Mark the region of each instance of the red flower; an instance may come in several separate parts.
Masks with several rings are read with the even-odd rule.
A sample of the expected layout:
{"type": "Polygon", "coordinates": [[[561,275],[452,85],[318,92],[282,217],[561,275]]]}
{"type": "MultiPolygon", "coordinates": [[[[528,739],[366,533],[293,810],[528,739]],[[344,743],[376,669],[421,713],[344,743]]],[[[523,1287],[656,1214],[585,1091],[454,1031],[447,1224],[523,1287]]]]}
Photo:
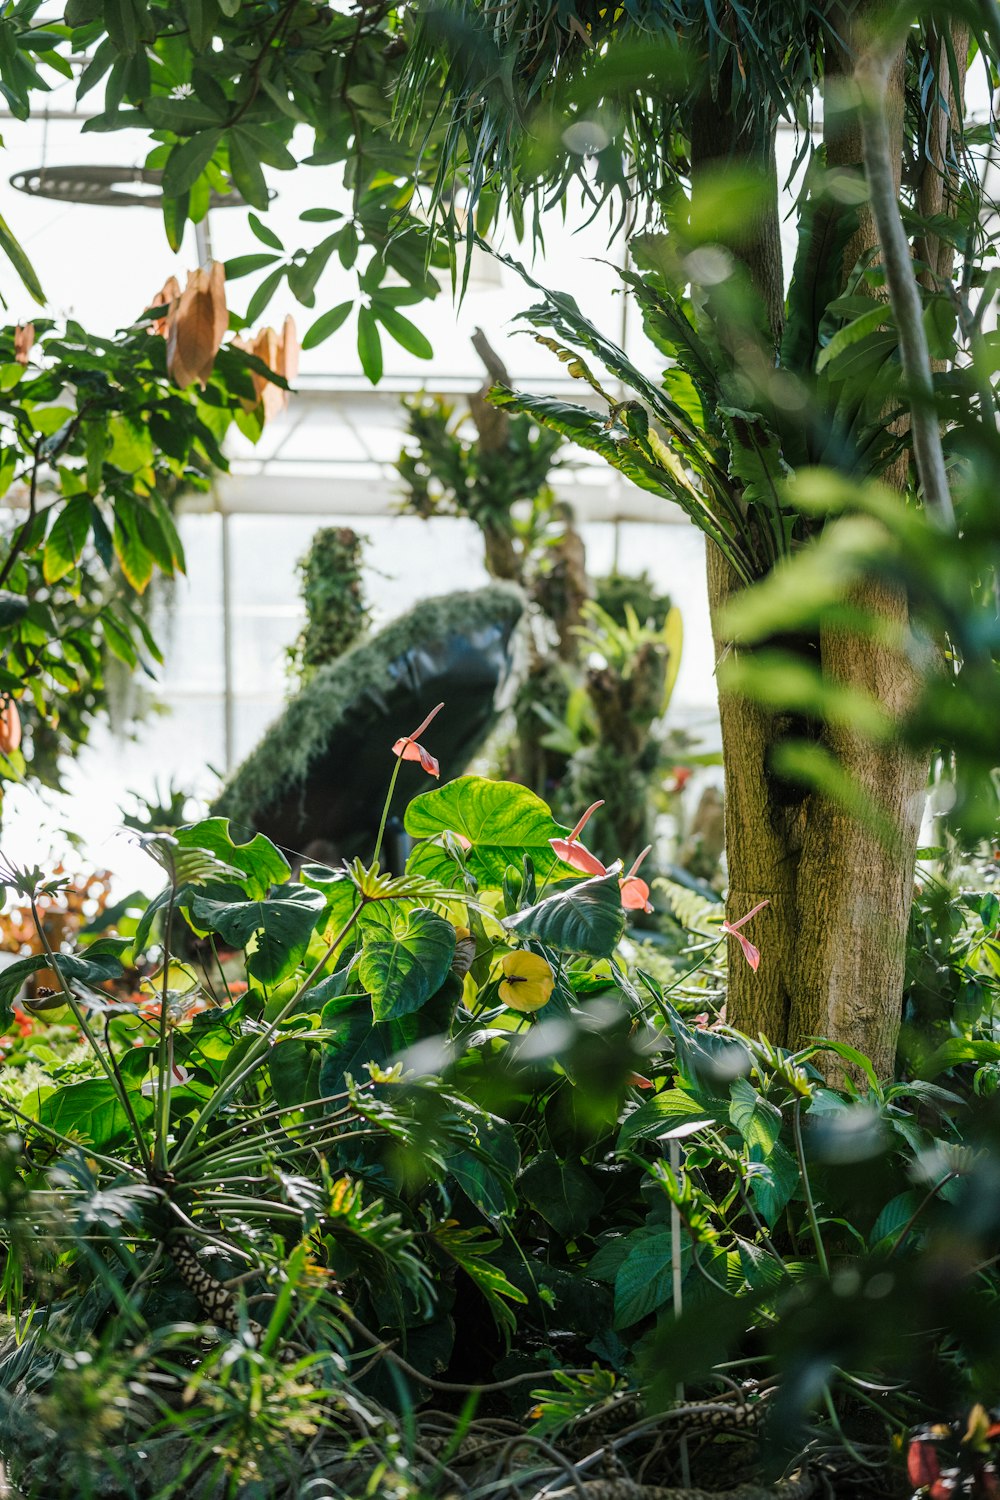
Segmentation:
{"type": "MultiPolygon", "coordinates": [[[[609,874],[610,870],[580,842],[578,836],[594,812],[605,804],[602,798],[588,808],[567,839],[551,839],[550,845],[558,857],[565,863],[587,875],[602,876],[609,874]]],[[[650,851],[651,845],[645,848],[635,860],[629,872],[620,879],[622,906],[628,910],[642,910],[650,914],[653,909],[649,899],[650,892],[647,883],[637,877],[637,871],[650,851]]]]}
{"type": "Polygon", "coordinates": [[[427,716],[414,732],[397,740],[392,748],[394,754],[401,759],[418,761],[425,772],[434,777],[439,777],[440,771],[439,762],[418,742],[418,738],[425,730],[443,707],[444,703],[439,703],[427,716]]]}
{"type": "Polygon", "coordinates": [[[941,1471],[936,1450],[932,1443],[920,1440],[910,1440],[907,1451],[907,1474],[910,1482],[916,1489],[932,1487],[940,1477],[941,1471]]]}
{"type": "Polygon", "coordinates": [[[741,918],[732,923],[724,921],[721,928],[722,932],[734,937],[740,945],[747,961],[754,972],[758,969],[761,955],[759,951],[738,929],[742,928],[749,920],[770,903],[768,898],[760,902],[741,918]]]}

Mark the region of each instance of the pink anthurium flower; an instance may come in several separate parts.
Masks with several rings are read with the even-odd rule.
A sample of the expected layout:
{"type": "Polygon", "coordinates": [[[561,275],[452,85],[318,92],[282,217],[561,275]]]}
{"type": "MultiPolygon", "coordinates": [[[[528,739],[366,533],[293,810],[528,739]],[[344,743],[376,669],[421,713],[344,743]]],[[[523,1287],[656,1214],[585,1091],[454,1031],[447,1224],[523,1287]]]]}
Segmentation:
{"type": "Polygon", "coordinates": [[[585,812],[566,840],[560,839],[550,840],[550,845],[558,857],[573,868],[589,875],[607,875],[607,869],[597,858],[579,842],[579,835],[595,811],[604,805],[604,799],[593,803],[585,812]]]}
{"type": "Polygon", "coordinates": [[[392,747],[394,753],[399,759],[418,761],[424,771],[435,778],[440,776],[439,762],[417,741],[443,707],[444,703],[439,703],[427,716],[412,734],[399,738],[392,747]]]}
{"type": "MultiPolygon", "coordinates": [[[[606,866],[579,841],[579,834],[595,811],[604,805],[604,799],[595,802],[587,809],[567,839],[551,839],[549,844],[558,857],[573,868],[591,876],[603,876],[611,873],[611,867],[606,866]]],[[[637,876],[637,871],[650,851],[651,845],[640,853],[627,875],[621,877],[620,883],[623,908],[630,910],[642,910],[649,913],[653,910],[649,900],[649,886],[637,876]]]]}
{"type": "Polygon", "coordinates": [[[724,921],[721,927],[722,932],[735,938],[742,948],[745,957],[752,970],[756,971],[759,966],[761,956],[759,951],[745,936],[739,929],[752,919],[757,913],[770,904],[769,898],[760,902],[741,918],[732,923],[724,921]]]}
{"type": "Polygon", "coordinates": [[[641,910],[651,914],[653,908],[649,899],[650,893],[648,884],[637,876],[637,871],[653,847],[649,844],[638,856],[628,874],[623,877],[621,882],[622,904],[626,910],[641,910]]]}

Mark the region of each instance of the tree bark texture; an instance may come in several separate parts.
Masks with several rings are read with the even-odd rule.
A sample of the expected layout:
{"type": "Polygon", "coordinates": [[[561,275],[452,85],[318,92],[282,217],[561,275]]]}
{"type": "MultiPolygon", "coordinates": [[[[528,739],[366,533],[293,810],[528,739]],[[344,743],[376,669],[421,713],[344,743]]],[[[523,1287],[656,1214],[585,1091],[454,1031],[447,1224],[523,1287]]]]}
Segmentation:
{"type": "MultiPolygon", "coordinates": [[[[927,767],[896,739],[878,747],[849,729],[825,726],[822,742],[867,797],[881,808],[893,834],[888,838],[815,791],[795,802],[768,772],[771,754],[787,730],[787,721],[756,704],[723,692],[720,705],[726,788],[726,829],[729,878],[727,917],[734,921],[766,897],[770,903],[748,932],[763,954],[755,974],[732,944],[727,1014],[731,1024],[751,1034],[763,1033],[774,1043],[797,1046],[816,1036],[850,1044],[869,1056],[881,1077],[892,1073],[900,1020],[906,937],[927,767]]],[[[856,605],[887,622],[886,641],[833,628],[821,628],[818,650],[823,675],[870,694],[897,720],[917,689],[914,669],[890,636],[906,637],[905,601],[880,583],[869,583],[856,590],[856,605]]],[[[740,251],[769,313],[783,294],[780,255],[775,255],[779,201],[774,201],[740,251]]],[[[725,158],[747,160],[739,145],[739,125],[717,108],[692,122],[692,189],[697,193],[699,175],[725,158]]],[[[708,543],[708,585],[717,661],[734,648],[718,626],[725,606],[740,584],[719,551],[708,543]]],[[[827,165],[862,168],[861,132],[856,114],[829,110],[827,117],[827,165]]],[[[900,172],[903,158],[903,55],[890,74],[888,121],[900,172]]],[[[870,216],[865,214],[844,258],[844,281],[863,253],[878,244],[870,216]]],[[[836,89],[838,73],[850,72],[852,61],[843,55],[828,59],[828,78],[836,89]]],[[[907,486],[906,456],[882,479],[902,490],[907,486]]],[[[774,165],[765,145],[760,164],[766,175],[774,165]]]]}

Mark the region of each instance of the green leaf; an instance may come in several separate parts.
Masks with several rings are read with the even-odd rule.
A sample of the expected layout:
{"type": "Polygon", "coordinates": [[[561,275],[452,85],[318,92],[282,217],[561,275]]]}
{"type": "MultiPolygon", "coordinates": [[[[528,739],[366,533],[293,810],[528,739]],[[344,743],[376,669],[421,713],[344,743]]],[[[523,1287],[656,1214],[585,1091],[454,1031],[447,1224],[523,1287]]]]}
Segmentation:
{"type": "Polygon", "coordinates": [[[541,1153],[527,1166],[518,1179],[518,1190],[542,1218],[565,1239],[572,1239],[583,1233],[604,1204],[604,1195],[581,1163],[560,1157],[550,1150],[541,1153]]]}
{"type": "Polygon", "coordinates": [[[626,918],[621,902],[621,892],[618,876],[614,874],[593,877],[564,892],[557,892],[534,906],[505,918],[502,925],[521,939],[532,939],[560,951],[605,958],[613,954],[624,932],[626,918]]]}
{"type": "Polygon", "coordinates": [[[378,320],[397,343],[408,352],[421,359],[427,360],[433,358],[433,346],[420,329],[397,310],[386,303],[379,301],[373,303],[373,310],[378,320]]]}
{"type": "Polygon", "coordinates": [[[665,1230],[634,1239],[614,1279],[614,1325],[616,1329],[628,1328],[667,1302],[672,1294],[672,1235],[665,1230]]]}
{"type": "MultiPolygon", "coordinates": [[[[96,989],[108,980],[118,978],[124,973],[118,952],[131,945],[131,940],[103,940],[95,944],[84,954],[58,954],[57,959],[62,976],[67,984],[80,983],[96,989]]],[[[22,958],[0,970],[0,1019],[8,1022],[12,1004],[30,975],[41,969],[50,967],[48,956],[43,953],[22,958]]]]}
{"type": "Polygon", "coordinates": [[[292,974],[304,956],[324,905],[321,893],[303,886],[291,883],[281,887],[279,894],[269,898],[243,901],[223,901],[200,895],[194,896],[190,909],[195,922],[220,935],[226,943],[238,948],[249,948],[246,971],[264,984],[275,984],[292,974]]]}
{"type": "Polygon", "coordinates": [[[58,514],[46,540],[43,558],[43,575],[46,583],[51,585],[73,570],[79,562],[91,525],[91,502],[88,495],[77,495],[70,499],[58,514]]]}
{"type": "Polygon", "coordinates": [[[0,248],[7,256],[27,291],[36,303],[44,305],[45,295],[32,265],[4,218],[0,215],[0,248]]]}
{"type": "Polygon", "coordinates": [[[509,1342],[517,1328],[516,1317],[507,1302],[527,1303],[527,1295],[512,1284],[499,1268],[490,1263],[488,1256],[501,1247],[501,1240],[491,1237],[483,1225],[464,1228],[450,1220],[433,1226],[430,1233],[434,1241],[470,1278],[486,1300],[497,1324],[509,1342]]]}
{"type": "Polygon", "coordinates": [[[888,304],[879,302],[876,306],[855,319],[837,332],[819,355],[816,362],[817,373],[821,372],[830,365],[839,357],[870,334],[887,326],[891,328],[894,324],[893,312],[888,304]]]}
{"type": "Polygon", "coordinates": [[[190,135],[222,126],[224,118],[213,107],[192,95],[181,99],[157,96],[147,99],[143,106],[143,111],[153,129],[170,131],[177,135],[190,135]]]}
{"type": "Polygon", "coordinates": [[[779,1141],[772,1149],[766,1163],[762,1159],[762,1153],[759,1147],[751,1148],[751,1159],[744,1170],[754,1204],[770,1228],[774,1225],[798,1187],[800,1179],[797,1161],[779,1141]]]}
{"type": "Polygon", "coordinates": [[[731,1086],[730,1120],[749,1147],[759,1147],[765,1160],[779,1137],[782,1124],[781,1112],[758,1093],[746,1078],[737,1078],[731,1086]]]}
{"type": "Polygon", "coordinates": [[[104,641],[109,651],[117,658],[131,668],[138,666],[138,657],[129,630],[109,608],[105,608],[100,617],[101,627],[104,641]]]}
{"type": "Polygon", "coordinates": [[[752,1242],[738,1238],[738,1251],[741,1269],[748,1286],[755,1291],[774,1291],[788,1281],[788,1275],[783,1264],[767,1251],[752,1242]]]}
{"type": "Polygon", "coordinates": [[[254,323],[267,306],[281,282],[286,276],[287,267],[282,265],[265,277],[252,296],[247,308],[246,319],[248,323],[254,323]]]}
{"type": "Polygon", "coordinates": [[[716,1122],[713,1113],[697,1100],[678,1088],[672,1088],[657,1094],[627,1116],[619,1133],[618,1150],[624,1150],[637,1140],[676,1137],[689,1134],[716,1122]]]}
{"type": "Polygon", "coordinates": [[[887,1240],[889,1244],[883,1245],[883,1249],[889,1249],[898,1238],[900,1232],[909,1222],[921,1205],[923,1195],[913,1188],[892,1198],[881,1210],[869,1235],[869,1246],[873,1250],[887,1240]]]}
{"type": "Polygon", "coordinates": [[[371,995],[374,1020],[384,1021],[419,1010],[441,987],[449,971],[455,950],[456,936],[454,927],[444,918],[425,907],[403,913],[379,905],[368,907],[363,916],[365,939],[358,965],[359,978],[371,995]]]}
{"type": "MultiPolygon", "coordinates": [[[[41,1125],[87,1143],[101,1151],[124,1140],[130,1133],[130,1122],[116,1090],[108,1078],[91,1078],[74,1083],[63,1084],[43,1098],[39,1089],[25,1100],[24,1107],[41,1125]]],[[[153,1100],[137,1090],[129,1092],[130,1103],[141,1125],[150,1120],[154,1109],[153,1100]]]]}
{"type": "Polygon", "coordinates": [[[264,244],[280,252],[284,253],[284,245],[275,232],[267,225],[262,222],[257,215],[251,212],[248,216],[248,223],[254,235],[264,244]]]}
{"type": "MultiPolygon", "coordinates": [[[[501,890],[507,866],[521,864],[524,855],[529,855],[538,878],[545,879],[559,862],[550,845],[550,839],[565,838],[568,830],[556,823],[544,801],[522,785],[466,775],[411,800],[404,815],[405,830],[416,839],[432,839],[448,831],[471,843],[464,860],[482,889],[501,890]]],[[[439,844],[425,844],[415,850],[408,865],[411,871],[452,883],[456,865],[439,844]]]]}
{"type": "Polygon", "coordinates": [[[272,254],[258,253],[252,253],[224,262],[226,281],[230,282],[274,264],[280,258],[272,254]]]}
{"type": "Polygon", "coordinates": [[[366,993],[343,995],[327,1000],[321,1012],[321,1028],[327,1033],[320,1073],[320,1088],[324,1097],[343,1091],[347,1074],[356,1080],[364,1078],[367,1065],[373,1063],[381,1067],[387,1067],[396,1055],[404,1051],[419,1038],[418,1018],[413,1014],[379,1024],[373,1024],[370,998],[366,993]]]}
{"type": "Polygon", "coordinates": [[[345,870],[334,870],[326,866],[317,864],[305,864],[299,872],[300,883],[323,893],[328,923],[339,929],[343,927],[358,904],[360,899],[357,888],[345,870]]]}
{"type": "Polygon", "coordinates": [[[383,360],[381,342],[375,318],[370,308],[363,307],[359,310],[357,348],[363,371],[372,384],[377,384],[381,378],[383,370],[383,360]]]}
{"type": "Polygon", "coordinates": [[[270,201],[268,189],[259,158],[253,146],[241,129],[235,128],[228,133],[227,139],[231,174],[236,187],[246,202],[259,209],[266,210],[270,201]]]}
{"type": "Polygon", "coordinates": [[[221,139],[221,132],[217,127],[200,132],[173,147],[164,169],[163,180],[163,192],[170,197],[178,197],[192,187],[210,162],[221,139]]]}
{"type": "Polygon", "coordinates": [[[345,322],[353,307],[353,301],[348,300],[327,311],[314,321],[303,337],[302,346],[304,350],[318,346],[339,329],[345,322]]]}
{"type": "Polygon", "coordinates": [[[276,1103],[285,1109],[296,1110],[311,1101],[321,1098],[320,1074],[322,1054],[318,1043],[295,1035],[279,1037],[268,1053],[268,1069],[276,1103]]]}
{"type": "Polygon", "coordinates": [[[218,7],[214,0],[184,0],[184,10],[187,17],[192,46],[197,53],[205,51],[213,39],[218,17],[218,7]]]}
{"type": "Polygon", "coordinates": [[[257,833],[249,841],[235,842],[232,835],[232,826],[227,818],[217,816],[184,826],[176,830],[175,839],[182,848],[207,850],[231,870],[238,873],[236,878],[248,896],[259,899],[267,896],[272,887],[284,884],[290,874],[288,862],[274,844],[263,834],[257,833]]]}
{"type": "Polygon", "coordinates": [[[26,596],[14,593],[12,591],[0,589],[0,629],[6,628],[14,624],[26,614],[30,602],[26,596]]]}
{"type": "Polygon", "coordinates": [[[154,559],[152,554],[140,538],[135,518],[135,503],[130,496],[120,495],[116,504],[113,533],[115,553],[127,581],[136,592],[141,594],[147,586],[153,573],[154,559]]]}

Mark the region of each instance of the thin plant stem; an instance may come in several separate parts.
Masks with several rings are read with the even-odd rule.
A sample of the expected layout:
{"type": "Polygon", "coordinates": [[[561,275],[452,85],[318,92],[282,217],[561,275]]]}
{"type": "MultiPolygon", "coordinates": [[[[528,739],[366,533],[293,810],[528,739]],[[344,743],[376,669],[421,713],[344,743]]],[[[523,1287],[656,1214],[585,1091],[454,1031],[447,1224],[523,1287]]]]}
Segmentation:
{"type": "Polygon", "coordinates": [[[172,1079],[172,1048],[169,1030],[168,1001],[173,919],[177,891],[176,882],[172,882],[171,896],[166,913],[163,948],[163,970],[157,1052],[157,1087],[155,1104],[156,1108],[153,1150],[154,1165],[157,1171],[165,1173],[167,1166],[167,1144],[169,1128],[170,1090],[172,1079]]]}
{"type": "Polygon", "coordinates": [[[61,992],[98,1062],[110,1082],[124,1109],[141,1155],[148,1167],[149,1157],[141,1129],[116,1065],[106,1056],[79,1003],[70,988],[61,969],[58,959],[47,938],[34,895],[30,901],[33,920],[50,966],[57,979],[61,992]]]}
{"type": "Polygon", "coordinates": [[[824,1277],[829,1277],[829,1264],[817,1216],[805,1159],[801,1127],[801,1099],[796,1099],[793,1109],[792,1120],[796,1154],[804,1192],[808,1220],[821,1271],[824,1277]]]}
{"type": "Polygon", "coordinates": [[[282,1022],[291,1014],[299,1000],[314,982],[330,957],[348,936],[367,900],[362,896],[355,908],[334,938],[328,944],[320,958],[292,996],[248,1050],[245,1063],[238,1072],[219,1086],[197,1115],[184,1141],[178,1148],[171,1165],[174,1171],[188,1155],[199,1134],[211,1119],[254,1073],[282,1022]]]}
{"type": "Polygon", "coordinates": [[[375,867],[378,863],[390,808],[396,784],[402,764],[402,757],[396,757],[383,807],[372,859],[372,867],[375,867]]]}

